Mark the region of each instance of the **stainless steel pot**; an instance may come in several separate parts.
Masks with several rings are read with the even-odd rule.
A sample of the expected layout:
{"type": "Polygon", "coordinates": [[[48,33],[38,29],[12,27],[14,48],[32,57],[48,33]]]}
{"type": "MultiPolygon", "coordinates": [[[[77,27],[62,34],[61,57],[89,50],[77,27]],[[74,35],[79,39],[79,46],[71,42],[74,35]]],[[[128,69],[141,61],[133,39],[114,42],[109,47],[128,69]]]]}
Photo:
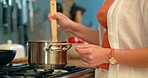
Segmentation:
{"type": "Polygon", "coordinates": [[[56,69],[65,67],[67,63],[67,50],[71,48],[72,45],[69,43],[63,42],[59,42],[43,41],[29,41],[28,44],[28,56],[29,64],[34,67],[40,69],[56,69]]]}

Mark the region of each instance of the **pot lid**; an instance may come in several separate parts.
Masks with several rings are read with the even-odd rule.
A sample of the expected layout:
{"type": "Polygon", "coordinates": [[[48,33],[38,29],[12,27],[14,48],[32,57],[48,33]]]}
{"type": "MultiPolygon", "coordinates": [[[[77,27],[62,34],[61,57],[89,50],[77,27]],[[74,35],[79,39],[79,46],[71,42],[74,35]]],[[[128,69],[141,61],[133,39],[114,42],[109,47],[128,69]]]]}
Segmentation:
{"type": "Polygon", "coordinates": [[[20,44],[16,44],[12,43],[12,40],[8,40],[6,44],[0,44],[0,50],[16,50],[17,54],[16,52],[16,58],[23,57],[25,57],[25,50],[24,46],[20,44]]]}
{"type": "Polygon", "coordinates": [[[16,48],[23,48],[23,46],[19,44],[16,44],[12,43],[12,40],[8,40],[6,44],[0,44],[0,49],[7,49],[14,50],[16,48]]]}

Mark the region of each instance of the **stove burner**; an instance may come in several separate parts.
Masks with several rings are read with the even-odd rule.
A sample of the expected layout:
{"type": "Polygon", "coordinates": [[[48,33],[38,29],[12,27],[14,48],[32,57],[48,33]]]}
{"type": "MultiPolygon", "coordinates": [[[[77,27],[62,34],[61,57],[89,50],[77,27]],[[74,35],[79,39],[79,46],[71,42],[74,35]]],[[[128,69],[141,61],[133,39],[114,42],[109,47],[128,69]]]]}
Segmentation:
{"type": "Polygon", "coordinates": [[[66,70],[62,70],[60,69],[56,70],[56,68],[52,74],[57,74],[68,73],[68,71],[66,70]]]}
{"type": "Polygon", "coordinates": [[[0,69],[0,78],[48,78],[46,77],[51,78],[53,78],[62,76],[70,74],[81,71],[86,70],[86,68],[78,68],[74,66],[68,66],[62,69],[50,69],[46,70],[42,69],[36,69],[32,67],[27,64],[23,64],[25,65],[10,66],[1,66],[0,69]]]}

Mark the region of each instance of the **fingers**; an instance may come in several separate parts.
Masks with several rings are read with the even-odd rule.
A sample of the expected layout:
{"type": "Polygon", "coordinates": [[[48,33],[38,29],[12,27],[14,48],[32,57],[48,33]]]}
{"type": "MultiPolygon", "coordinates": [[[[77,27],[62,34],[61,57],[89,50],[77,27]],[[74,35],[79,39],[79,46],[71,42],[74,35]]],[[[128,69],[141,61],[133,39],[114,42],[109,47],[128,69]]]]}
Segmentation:
{"type": "Polygon", "coordinates": [[[48,19],[52,20],[50,19],[56,19],[57,17],[58,12],[56,13],[53,15],[52,16],[49,12],[48,17],[48,19]]]}
{"type": "Polygon", "coordinates": [[[80,49],[90,48],[94,46],[95,45],[89,44],[85,44],[87,45],[81,45],[76,47],[80,49]]]}
{"type": "Polygon", "coordinates": [[[48,14],[48,19],[51,19],[51,14],[48,14]]]}
{"type": "Polygon", "coordinates": [[[87,44],[85,45],[77,46],[75,49],[80,55],[82,62],[83,65],[90,67],[94,67],[99,64],[102,62],[98,62],[98,58],[96,58],[96,56],[98,53],[97,54],[96,49],[100,48],[99,47],[95,45],[87,44]]]}
{"type": "Polygon", "coordinates": [[[82,60],[83,61],[87,63],[91,62],[92,60],[91,52],[89,48],[90,48],[90,45],[83,45],[85,46],[80,46],[76,47],[75,51],[76,50],[80,55],[82,60]]]}
{"type": "Polygon", "coordinates": [[[49,20],[54,19],[56,19],[55,16],[50,15],[52,14],[48,14],[48,18],[49,20]]]}
{"type": "Polygon", "coordinates": [[[82,64],[86,66],[89,66],[90,64],[83,60],[82,59],[82,64]]]}
{"type": "Polygon", "coordinates": [[[84,45],[78,46],[74,49],[80,54],[90,54],[91,50],[90,48],[94,46],[90,44],[87,45],[84,45]]]}
{"type": "MultiPolygon", "coordinates": [[[[48,13],[48,18],[49,20],[53,19],[57,19],[58,20],[57,16],[58,16],[57,13],[53,15],[49,14],[48,13]]],[[[60,25],[59,25],[57,20],[57,28],[60,28],[60,25]]]]}
{"type": "Polygon", "coordinates": [[[57,28],[60,28],[60,25],[57,25],[57,28]]]}
{"type": "Polygon", "coordinates": [[[80,55],[81,57],[82,64],[88,67],[94,67],[103,63],[101,61],[97,61],[97,60],[92,58],[91,56],[87,55],[88,56],[82,55],[80,55]]]}
{"type": "Polygon", "coordinates": [[[95,67],[96,66],[94,62],[83,59],[80,60],[82,60],[82,64],[88,67],[95,67]]]}
{"type": "Polygon", "coordinates": [[[81,55],[89,55],[91,53],[87,50],[89,49],[80,49],[76,48],[75,51],[79,53],[81,55]]]}

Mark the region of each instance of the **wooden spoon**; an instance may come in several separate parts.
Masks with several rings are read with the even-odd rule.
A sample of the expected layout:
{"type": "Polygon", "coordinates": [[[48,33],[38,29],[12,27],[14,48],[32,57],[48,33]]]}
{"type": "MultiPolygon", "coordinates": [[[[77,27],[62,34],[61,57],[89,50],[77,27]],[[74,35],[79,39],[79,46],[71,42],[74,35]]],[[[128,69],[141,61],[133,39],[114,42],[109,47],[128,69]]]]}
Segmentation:
{"type": "MultiPolygon", "coordinates": [[[[57,20],[55,19],[51,19],[51,23],[52,33],[52,42],[58,42],[57,35],[57,20]]],[[[50,0],[50,14],[52,15],[56,13],[57,12],[56,5],[56,0],[50,0]]]]}

